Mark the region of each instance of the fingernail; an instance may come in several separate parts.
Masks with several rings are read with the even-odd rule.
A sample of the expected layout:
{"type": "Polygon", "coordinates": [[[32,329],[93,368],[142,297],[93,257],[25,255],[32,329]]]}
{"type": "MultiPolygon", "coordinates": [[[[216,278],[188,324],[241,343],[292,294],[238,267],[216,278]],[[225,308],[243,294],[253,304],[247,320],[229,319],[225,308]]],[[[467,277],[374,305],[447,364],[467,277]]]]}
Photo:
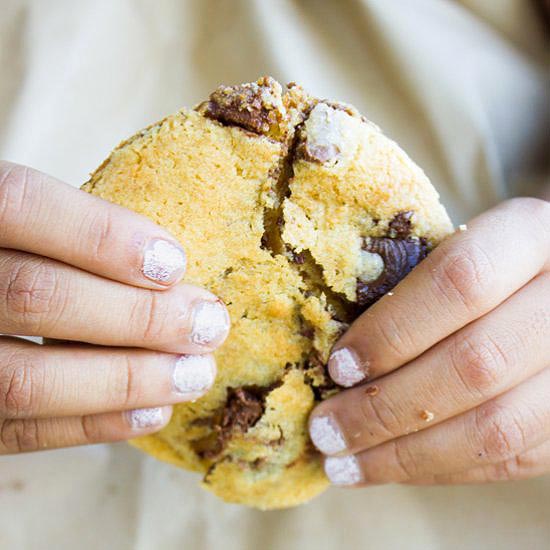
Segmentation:
{"type": "Polygon", "coordinates": [[[183,355],[177,361],[173,373],[173,378],[174,386],[177,392],[183,395],[203,394],[213,384],[215,376],[215,369],[213,360],[210,356],[196,355],[183,355]]]}
{"type": "Polygon", "coordinates": [[[360,382],[365,379],[367,375],[367,371],[361,367],[354,353],[347,348],[341,348],[332,352],[329,358],[328,365],[329,374],[334,381],[338,384],[345,387],[350,387],[360,382]]]}
{"type": "Polygon", "coordinates": [[[336,454],[345,450],[347,446],[341,431],[337,423],[332,416],[323,416],[319,415],[312,418],[309,430],[312,441],[319,451],[329,455],[336,454]]]}
{"type": "Polygon", "coordinates": [[[191,335],[191,341],[196,344],[201,345],[207,345],[222,340],[227,334],[229,327],[229,317],[226,309],[221,301],[200,301],[195,305],[193,313],[193,321],[191,335]]]}
{"type": "Polygon", "coordinates": [[[324,468],[327,476],[332,484],[342,486],[355,484],[362,481],[362,476],[358,460],[355,456],[351,455],[343,457],[329,457],[325,459],[324,468]]]}
{"type": "Polygon", "coordinates": [[[157,407],[153,408],[147,408],[135,409],[128,412],[128,418],[130,426],[134,429],[138,430],[162,425],[164,421],[163,411],[162,407],[157,407]]]}
{"type": "Polygon", "coordinates": [[[155,239],[149,242],[143,253],[143,261],[142,272],[145,277],[154,281],[164,283],[174,281],[184,273],[186,266],[186,258],[183,249],[177,245],[168,241],[161,239],[155,239]]]}

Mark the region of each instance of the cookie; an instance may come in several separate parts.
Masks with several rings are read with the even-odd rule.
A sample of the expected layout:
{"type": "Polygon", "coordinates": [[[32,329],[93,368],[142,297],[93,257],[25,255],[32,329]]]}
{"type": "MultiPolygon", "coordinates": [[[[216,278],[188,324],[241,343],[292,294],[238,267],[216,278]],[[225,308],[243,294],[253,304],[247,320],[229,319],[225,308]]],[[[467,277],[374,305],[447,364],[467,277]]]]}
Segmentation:
{"type": "Polygon", "coordinates": [[[398,146],[352,107],[341,103],[316,99],[293,83],[284,90],[273,78],[265,77],[254,83],[219,88],[193,110],[183,110],[145,129],[117,147],[82,189],[141,213],[171,231],[182,242],[189,260],[185,281],[206,287],[225,300],[233,323],[230,336],[216,354],[218,377],[213,390],[196,402],[176,405],[170,424],[156,434],[132,440],[132,444],[162,460],[201,473],[203,485],[224,500],[264,509],[283,508],[299,504],[322,492],[328,486],[320,458],[308,438],[307,417],[316,403],[339,391],[326,374],[326,363],[331,346],[357,316],[392,288],[453,229],[450,221],[427,177],[398,146]]]}

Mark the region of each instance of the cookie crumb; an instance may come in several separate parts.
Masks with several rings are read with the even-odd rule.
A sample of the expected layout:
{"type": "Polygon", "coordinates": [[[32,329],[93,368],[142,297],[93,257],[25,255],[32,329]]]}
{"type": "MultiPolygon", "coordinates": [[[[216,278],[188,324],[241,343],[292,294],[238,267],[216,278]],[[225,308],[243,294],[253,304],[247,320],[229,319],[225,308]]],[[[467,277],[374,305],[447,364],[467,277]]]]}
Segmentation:
{"type": "Polygon", "coordinates": [[[376,396],[380,391],[379,387],[375,385],[371,385],[373,386],[368,386],[365,390],[365,394],[371,397],[376,396]]]}
{"type": "Polygon", "coordinates": [[[459,224],[458,230],[462,232],[467,231],[467,229],[468,229],[466,224],[461,224],[460,226],[459,224]]]}
{"type": "Polygon", "coordinates": [[[420,418],[426,422],[429,422],[433,420],[434,418],[434,413],[427,410],[423,410],[420,414],[420,418]]]}

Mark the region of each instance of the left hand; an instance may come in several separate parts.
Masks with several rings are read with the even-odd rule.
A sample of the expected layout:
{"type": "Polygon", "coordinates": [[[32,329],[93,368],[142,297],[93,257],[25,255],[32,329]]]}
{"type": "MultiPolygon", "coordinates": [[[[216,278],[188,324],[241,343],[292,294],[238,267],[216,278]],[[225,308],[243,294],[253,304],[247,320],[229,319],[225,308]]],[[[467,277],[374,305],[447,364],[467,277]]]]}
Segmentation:
{"type": "Polygon", "coordinates": [[[315,445],[326,455],[325,470],[333,484],[352,486],[387,483],[441,484],[472,483],[527,478],[550,472],[550,203],[535,199],[512,199],[483,214],[442,243],[392,291],[360,316],[334,347],[329,362],[330,375],[340,386],[355,386],[318,405],[310,418],[310,434],[315,445]]]}

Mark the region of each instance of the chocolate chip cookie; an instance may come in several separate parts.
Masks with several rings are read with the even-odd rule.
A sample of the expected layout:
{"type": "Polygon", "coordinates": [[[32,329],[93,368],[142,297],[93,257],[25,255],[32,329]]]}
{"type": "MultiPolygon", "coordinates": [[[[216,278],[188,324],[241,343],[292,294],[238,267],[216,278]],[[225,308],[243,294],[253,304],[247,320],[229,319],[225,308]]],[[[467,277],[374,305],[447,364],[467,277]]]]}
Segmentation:
{"type": "Polygon", "coordinates": [[[189,260],[185,281],[206,287],[226,301],[232,322],[231,334],[216,354],[219,375],[212,391],[196,402],[176,405],[171,423],[159,433],[132,441],[134,445],[158,458],[201,473],[203,486],[226,500],[265,509],[289,507],[304,502],[328,487],[319,456],[309,442],[306,421],[316,403],[339,391],[326,374],[326,363],[330,348],[350,322],[392,288],[453,229],[432,185],[419,167],[375,125],[346,104],[314,98],[294,83],[284,88],[270,77],[264,77],[254,83],[219,88],[193,110],[185,109],[145,129],[117,147],[82,189],[145,215],[171,231],[182,242],[189,260]]]}

